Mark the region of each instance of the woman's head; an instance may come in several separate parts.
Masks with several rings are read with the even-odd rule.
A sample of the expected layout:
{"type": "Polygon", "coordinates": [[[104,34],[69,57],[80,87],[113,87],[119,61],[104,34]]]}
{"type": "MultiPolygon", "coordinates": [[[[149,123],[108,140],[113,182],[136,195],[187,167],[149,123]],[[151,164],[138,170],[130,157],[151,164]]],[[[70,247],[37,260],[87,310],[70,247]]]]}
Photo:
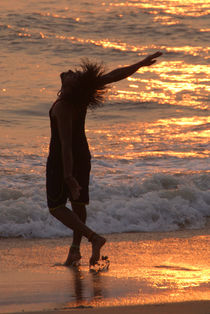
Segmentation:
{"type": "Polygon", "coordinates": [[[103,95],[105,91],[105,85],[101,84],[100,79],[104,72],[103,66],[95,63],[91,63],[89,60],[83,60],[81,66],[81,70],[76,70],[74,71],[70,70],[66,72],[62,72],[60,75],[62,85],[60,90],[58,94],[59,97],[64,100],[72,103],[76,105],[84,105],[87,107],[94,108],[98,106],[102,103],[103,99],[103,95]]]}
{"type": "Polygon", "coordinates": [[[62,85],[62,89],[71,89],[72,85],[73,86],[76,79],[76,73],[71,70],[69,70],[65,72],[62,72],[60,75],[62,85]]]}

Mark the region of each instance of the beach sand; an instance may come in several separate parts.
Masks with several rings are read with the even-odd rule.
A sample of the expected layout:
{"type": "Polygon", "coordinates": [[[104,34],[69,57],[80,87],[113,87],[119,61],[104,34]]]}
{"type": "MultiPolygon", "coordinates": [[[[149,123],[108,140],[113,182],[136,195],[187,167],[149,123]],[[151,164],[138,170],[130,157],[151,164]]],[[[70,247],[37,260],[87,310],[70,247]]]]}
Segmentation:
{"type": "Polygon", "coordinates": [[[122,313],[161,313],[210,314],[210,260],[210,225],[209,220],[206,227],[200,230],[186,230],[163,233],[128,233],[107,235],[107,242],[101,254],[108,255],[111,263],[108,272],[93,273],[89,272],[88,261],[91,247],[87,241],[83,240],[81,252],[83,256],[80,269],[73,269],[62,266],[68,252],[68,248],[72,237],[56,239],[28,239],[18,238],[0,239],[0,253],[1,259],[0,280],[0,313],[30,312],[43,311],[48,314],[53,312],[58,313],[115,313],[118,309],[122,313]]]}
{"type": "MultiPolygon", "coordinates": [[[[120,307],[118,306],[114,307],[92,308],[79,308],[75,309],[57,310],[38,312],[33,312],[33,314],[78,314],[97,314],[95,313],[104,314],[110,314],[114,313],[127,314],[139,314],[137,313],[146,314],[210,314],[210,301],[201,301],[199,302],[189,302],[171,303],[161,304],[147,305],[129,306],[120,307]]],[[[24,312],[24,314],[31,314],[31,312],[24,312]]]]}

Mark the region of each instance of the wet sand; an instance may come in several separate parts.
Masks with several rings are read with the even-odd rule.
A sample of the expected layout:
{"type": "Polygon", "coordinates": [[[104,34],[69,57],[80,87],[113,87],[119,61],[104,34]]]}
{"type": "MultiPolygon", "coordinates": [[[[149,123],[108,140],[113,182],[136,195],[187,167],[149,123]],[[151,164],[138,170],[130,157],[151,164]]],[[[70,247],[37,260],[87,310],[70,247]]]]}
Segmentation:
{"type": "Polygon", "coordinates": [[[206,314],[210,313],[210,303],[206,302],[210,299],[210,226],[209,222],[203,230],[186,230],[164,233],[137,233],[115,234],[107,236],[108,241],[101,254],[108,255],[111,262],[108,272],[101,272],[97,274],[89,272],[88,261],[91,247],[87,241],[83,240],[81,252],[83,256],[80,269],[73,269],[62,266],[68,252],[68,248],[71,238],[49,239],[0,239],[1,268],[0,273],[1,280],[0,285],[0,313],[6,313],[44,311],[44,313],[62,313],[63,311],[71,313],[111,313],[120,308],[121,313],[187,313],[206,314]]]}
{"type": "MultiPolygon", "coordinates": [[[[135,314],[139,313],[144,314],[178,314],[176,313],[183,314],[188,314],[186,313],[195,314],[210,314],[210,301],[201,301],[199,302],[193,302],[171,303],[165,304],[145,305],[117,307],[95,308],[87,308],[89,309],[82,308],[61,310],[53,311],[33,312],[33,314],[42,314],[40,313],[49,314],[83,314],[96,314],[94,313],[105,314],[119,313],[124,314],[135,314]]],[[[31,312],[23,312],[26,314],[31,314],[31,312]]]]}

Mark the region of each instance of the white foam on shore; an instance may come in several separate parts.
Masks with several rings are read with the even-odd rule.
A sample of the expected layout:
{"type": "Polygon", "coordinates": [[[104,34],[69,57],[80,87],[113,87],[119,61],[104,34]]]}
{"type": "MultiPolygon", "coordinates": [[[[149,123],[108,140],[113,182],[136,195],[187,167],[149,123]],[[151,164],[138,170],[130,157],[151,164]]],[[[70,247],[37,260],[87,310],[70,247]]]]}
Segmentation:
{"type": "MultiPolygon", "coordinates": [[[[197,173],[174,174],[166,173],[158,173],[150,175],[140,175],[134,171],[129,173],[123,173],[116,167],[108,171],[108,164],[102,166],[100,162],[96,164],[107,170],[102,177],[103,171],[99,175],[97,167],[94,167],[90,185],[90,195],[91,201],[88,207],[88,217],[87,224],[97,232],[106,233],[138,231],[168,231],[177,230],[183,228],[202,228],[205,223],[206,217],[210,215],[210,200],[209,185],[210,177],[207,172],[197,173]],[[115,176],[111,171],[115,170],[115,176]]],[[[67,236],[73,233],[50,215],[47,208],[45,190],[45,179],[43,175],[12,175],[10,185],[7,180],[0,192],[1,213],[0,228],[0,236],[5,237],[54,237],[67,236]]]]}

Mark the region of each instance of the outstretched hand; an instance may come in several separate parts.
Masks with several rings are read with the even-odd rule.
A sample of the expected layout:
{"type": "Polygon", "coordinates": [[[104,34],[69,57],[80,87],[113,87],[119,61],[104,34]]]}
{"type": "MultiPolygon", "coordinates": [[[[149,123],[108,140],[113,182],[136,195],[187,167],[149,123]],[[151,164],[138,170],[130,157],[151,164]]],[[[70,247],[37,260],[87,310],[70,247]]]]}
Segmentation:
{"type": "Polygon", "coordinates": [[[149,66],[155,63],[157,60],[153,60],[156,58],[161,56],[162,54],[161,52],[157,52],[155,53],[151,55],[150,55],[144,59],[142,61],[142,66],[149,66]]]}

